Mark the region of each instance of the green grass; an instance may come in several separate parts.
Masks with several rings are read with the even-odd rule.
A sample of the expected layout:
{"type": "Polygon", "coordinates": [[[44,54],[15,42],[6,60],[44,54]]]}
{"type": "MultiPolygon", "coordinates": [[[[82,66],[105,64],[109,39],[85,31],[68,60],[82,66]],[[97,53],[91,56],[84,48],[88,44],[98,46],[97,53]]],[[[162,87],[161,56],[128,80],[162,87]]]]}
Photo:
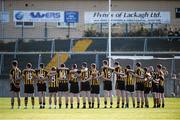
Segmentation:
{"type": "MultiPolygon", "coordinates": [[[[18,110],[15,105],[15,109],[13,110],[10,109],[10,98],[0,98],[0,120],[8,120],[12,119],[14,120],[18,119],[23,120],[60,120],[58,119],[65,120],[114,120],[131,119],[136,120],[134,119],[143,120],[160,119],[165,120],[163,119],[171,120],[176,119],[180,120],[180,98],[166,98],[166,104],[165,108],[153,109],[154,108],[142,108],[136,109],[138,108],[132,108],[132,107],[131,103],[129,109],[123,109],[121,108],[117,109],[115,108],[116,104],[116,100],[114,97],[114,105],[112,109],[108,108],[107,109],[103,109],[103,100],[101,97],[101,108],[99,109],[66,109],[65,110],[64,105],[62,109],[48,109],[48,105],[47,104],[46,109],[40,110],[42,109],[39,109],[37,98],[36,99],[36,104],[35,109],[31,109],[30,101],[29,100],[29,105],[30,105],[28,109],[23,109],[23,105],[22,108],[18,110]]],[[[150,106],[152,107],[152,98],[150,98],[150,106]]],[[[22,103],[24,103],[24,101],[22,98],[22,103]]],[[[73,106],[76,107],[76,104],[73,106]]]]}

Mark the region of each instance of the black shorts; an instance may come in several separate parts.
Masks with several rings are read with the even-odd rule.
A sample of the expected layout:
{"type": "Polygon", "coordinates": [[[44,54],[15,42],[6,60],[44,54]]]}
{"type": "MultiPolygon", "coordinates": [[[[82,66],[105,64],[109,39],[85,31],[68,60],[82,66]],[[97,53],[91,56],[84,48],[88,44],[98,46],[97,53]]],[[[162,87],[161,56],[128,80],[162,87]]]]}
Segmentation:
{"type": "Polygon", "coordinates": [[[46,83],[37,83],[37,88],[38,92],[46,92],[46,83]]]}
{"type": "Polygon", "coordinates": [[[25,84],[24,87],[24,93],[26,93],[33,94],[34,92],[34,86],[31,84],[25,84]]]}
{"type": "Polygon", "coordinates": [[[104,83],[104,90],[110,91],[111,89],[112,91],[112,81],[108,80],[105,80],[104,83]]]}
{"type": "Polygon", "coordinates": [[[149,87],[145,87],[144,90],[144,94],[149,94],[151,90],[151,88],[149,87]]]}
{"type": "Polygon", "coordinates": [[[77,83],[71,82],[70,85],[70,93],[74,93],[75,94],[79,93],[79,84],[77,83]]]}
{"type": "MultiPolygon", "coordinates": [[[[20,87],[16,87],[13,83],[10,83],[10,91],[16,92],[20,92],[20,87]]],[[[17,85],[18,85],[18,84],[17,83],[17,85]]]]}
{"type": "Polygon", "coordinates": [[[49,92],[50,93],[57,93],[58,89],[58,87],[50,87],[48,88],[49,92]]]}
{"type": "Polygon", "coordinates": [[[136,84],[136,91],[144,91],[144,82],[139,82],[137,83],[136,84]]]}
{"type": "Polygon", "coordinates": [[[159,91],[159,85],[152,85],[152,92],[154,92],[158,93],[159,91]]]}
{"type": "Polygon", "coordinates": [[[159,89],[159,93],[164,93],[164,86],[161,86],[160,84],[159,89]]]}
{"type": "Polygon", "coordinates": [[[68,90],[68,83],[59,83],[58,91],[63,92],[67,92],[68,90]]]}
{"type": "Polygon", "coordinates": [[[87,82],[81,82],[81,91],[90,91],[90,84],[87,80],[87,82]]]}
{"type": "Polygon", "coordinates": [[[100,92],[100,86],[98,85],[91,85],[91,94],[99,94],[100,92]]]}
{"type": "Polygon", "coordinates": [[[125,90],[125,81],[117,80],[116,83],[116,90],[125,90]]]}
{"type": "Polygon", "coordinates": [[[134,85],[126,85],[126,91],[133,92],[134,92],[134,85]]]}

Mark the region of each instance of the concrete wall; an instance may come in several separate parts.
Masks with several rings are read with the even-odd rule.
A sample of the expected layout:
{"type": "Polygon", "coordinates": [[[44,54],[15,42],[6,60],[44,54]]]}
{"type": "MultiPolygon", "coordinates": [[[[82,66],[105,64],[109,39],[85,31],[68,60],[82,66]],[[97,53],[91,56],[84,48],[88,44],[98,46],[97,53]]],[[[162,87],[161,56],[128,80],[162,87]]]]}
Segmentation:
{"type": "MultiPolygon", "coordinates": [[[[60,10],[64,11],[69,10],[79,11],[80,15],[80,23],[78,23],[76,28],[75,29],[71,29],[71,37],[81,37],[83,34],[85,28],[84,21],[84,12],[87,11],[103,11],[108,10],[108,1],[106,0],[50,0],[52,1],[46,0],[5,0],[5,10],[9,12],[10,14],[10,22],[4,24],[4,37],[21,37],[21,28],[16,28],[14,23],[13,20],[13,10],[60,10]]],[[[171,13],[171,25],[174,26],[180,26],[180,19],[175,19],[175,8],[179,7],[180,1],[176,0],[145,0],[112,0],[112,10],[116,11],[120,10],[129,11],[127,10],[134,11],[170,11],[171,13]]],[[[35,23],[35,26],[32,28],[25,28],[24,31],[24,37],[44,37],[44,23],[35,23]]],[[[67,29],[59,28],[57,28],[57,24],[55,23],[48,23],[48,37],[56,37],[54,38],[62,37],[64,38],[67,34],[67,29]]],[[[2,31],[2,25],[0,22],[0,31],[2,31]]],[[[0,32],[0,36],[2,36],[2,32],[0,32]]]]}

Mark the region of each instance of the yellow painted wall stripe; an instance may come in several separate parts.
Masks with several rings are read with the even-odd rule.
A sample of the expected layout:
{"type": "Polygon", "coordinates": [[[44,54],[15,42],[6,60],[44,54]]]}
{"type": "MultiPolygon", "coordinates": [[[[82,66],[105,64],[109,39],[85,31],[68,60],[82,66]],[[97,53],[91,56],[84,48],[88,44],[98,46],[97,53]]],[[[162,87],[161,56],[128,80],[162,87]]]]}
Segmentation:
{"type": "MultiPolygon", "coordinates": [[[[92,44],[92,40],[90,39],[84,39],[82,40],[78,40],[72,49],[73,52],[82,52],[86,51],[88,47],[92,44]]],[[[49,69],[53,66],[56,66],[57,68],[58,64],[58,59],[59,55],[57,54],[56,53],[48,64],[47,63],[46,69],[49,70],[51,70],[49,69]]],[[[60,55],[60,61],[61,63],[65,63],[68,59],[68,54],[66,53],[64,53],[60,55]]]]}

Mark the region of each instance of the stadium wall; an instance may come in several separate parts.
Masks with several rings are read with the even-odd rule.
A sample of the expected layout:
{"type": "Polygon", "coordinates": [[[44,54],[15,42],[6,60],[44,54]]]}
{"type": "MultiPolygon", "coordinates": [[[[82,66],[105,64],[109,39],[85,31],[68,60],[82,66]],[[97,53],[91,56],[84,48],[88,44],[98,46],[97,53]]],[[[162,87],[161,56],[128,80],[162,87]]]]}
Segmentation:
{"type": "MultiPolygon", "coordinates": [[[[103,11],[108,10],[108,0],[50,0],[52,1],[46,0],[2,0],[0,1],[4,1],[4,10],[9,12],[10,17],[10,21],[7,23],[3,23],[5,24],[0,23],[0,31],[4,31],[0,33],[0,37],[14,37],[21,38],[22,34],[22,28],[20,27],[16,27],[14,22],[13,21],[13,11],[16,10],[53,10],[68,11],[66,10],[78,11],[80,14],[80,20],[76,27],[72,29],[71,30],[71,37],[79,37],[83,36],[84,30],[86,29],[86,25],[84,23],[84,12],[87,11],[103,11]]],[[[171,13],[171,23],[168,27],[176,26],[180,26],[180,19],[176,19],[175,16],[175,8],[179,8],[180,1],[176,0],[124,0],[112,0],[112,10],[117,11],[123,10],[126,11],[170,11],[171,13]]],[[[44,37],[45,25],[45,23],[34,23],[34,27],[30,28],[24,28],[23,32],[23,36],[26,37],[33,37],[31,38],[40,37],[44,37]]],[[[57,23],[48,23],[47,26],[48,31],[47,34],[48,37],[61,38],[59,37],[64,38],[67,36],[67,32],[68,32],[67,28],[61,28],[57,27],[57,23]]],[[[1,5],[0,7],[1,11],[3,6],[1,5]]]]}

